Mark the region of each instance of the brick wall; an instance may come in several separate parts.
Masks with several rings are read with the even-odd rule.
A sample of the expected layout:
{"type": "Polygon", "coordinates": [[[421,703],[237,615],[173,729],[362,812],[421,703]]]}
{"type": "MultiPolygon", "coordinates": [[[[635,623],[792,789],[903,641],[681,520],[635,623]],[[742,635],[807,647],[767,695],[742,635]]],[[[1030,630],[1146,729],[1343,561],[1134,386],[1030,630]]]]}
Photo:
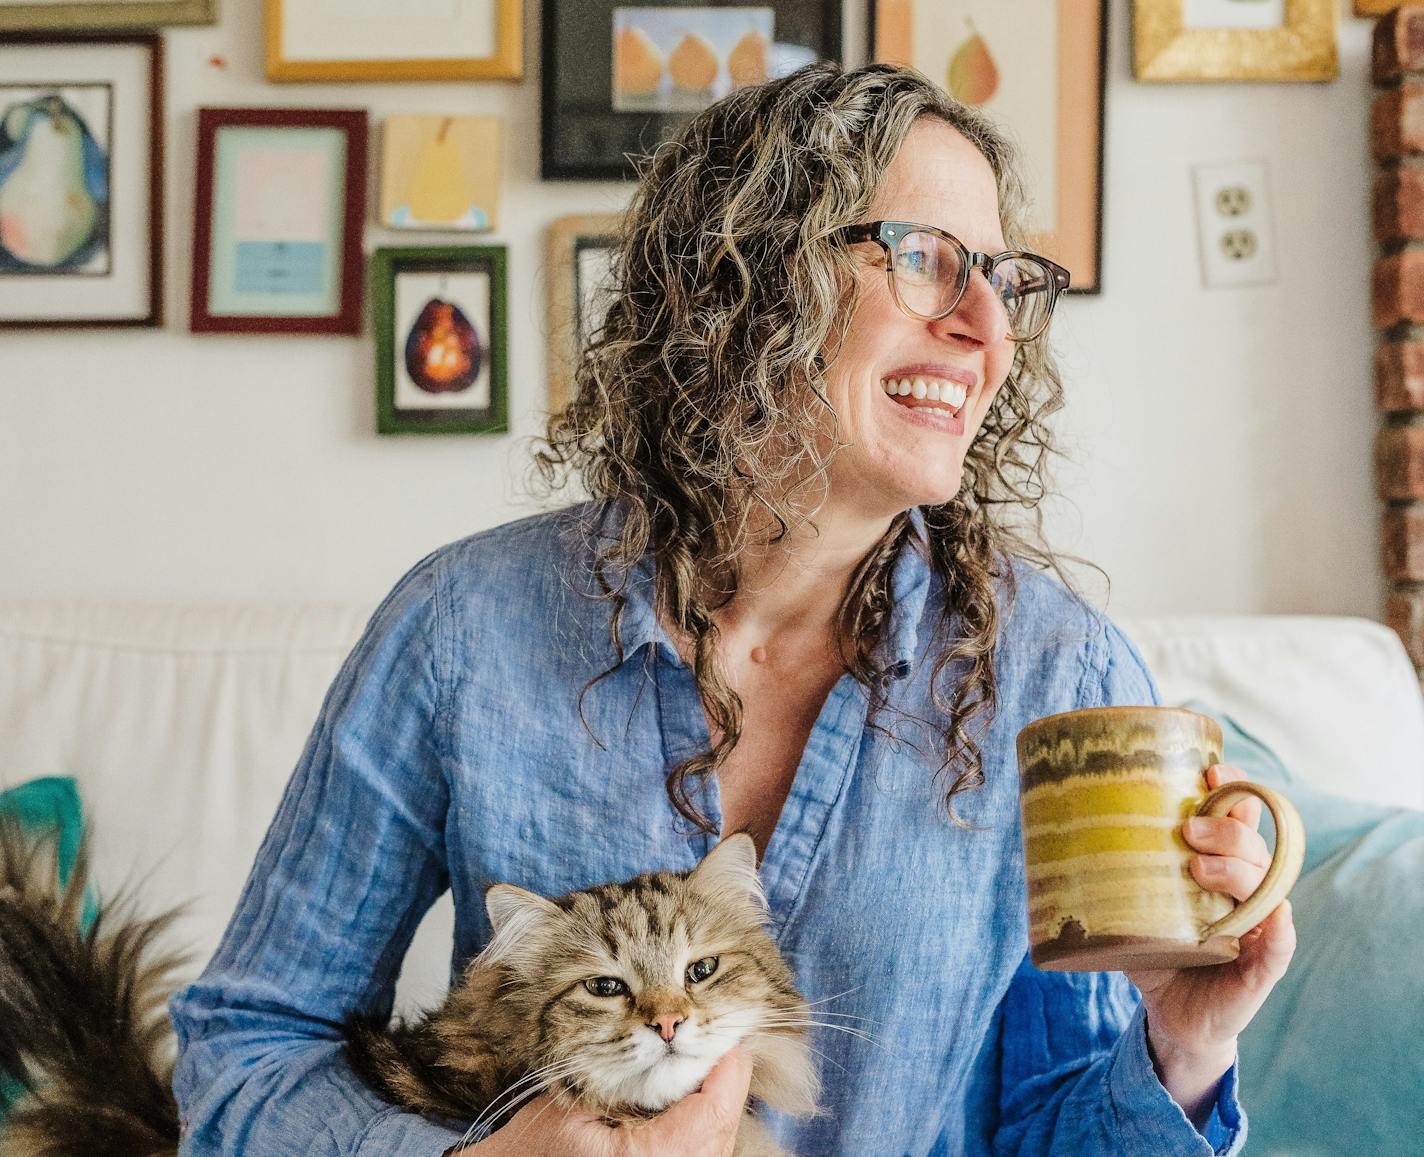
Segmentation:
{"type": "Polygon", "coordinates": [[[1372,309],[1379,337],[1375,358],[1375,400],[1381,419],[1376,458],[1378,492],[1385,505],[1382,523],[1383,564],[1390,587],[1386,610],[1387,621],[1400,635],[1414,663],[1424,674],[1424,4],[1399,7],[1380,19],[1373,32],[1372,77],[1376,91],[1371,118],[1371,147],[1379,169],[1373,189],[1373,229],[1380,251],[1372,274],[1372,309]]]}

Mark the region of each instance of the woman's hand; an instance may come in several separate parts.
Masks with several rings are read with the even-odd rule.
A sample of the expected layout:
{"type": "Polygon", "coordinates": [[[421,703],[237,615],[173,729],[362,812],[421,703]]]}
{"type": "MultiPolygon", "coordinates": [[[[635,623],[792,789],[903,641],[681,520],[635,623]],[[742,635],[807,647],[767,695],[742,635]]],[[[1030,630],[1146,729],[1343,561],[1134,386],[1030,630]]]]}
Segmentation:
{"type": "Polygon", "coordinates": [[[627,1127],[610,1127],[596,1114],[561,1107],[547,1095],[532,1100],[493,1135],[473,1147],[453,1152],[478,1157],[527,1157],[530,1153],[548,1157],[731,1157],[748,1095],[752,1063],[741,1047],[734,1047],[712,1068],[702,1086],[650,1121],[627,1127]]]}
{"type": "MultiPolygon", "coordinates": [[[[1141,990],[1148,1028],[1148,1040],[1162,1083],[1197,1125],[1209,1114],[1219,1080],[1235,1059],[1238,1033],[1249,1023],[1289,964],[1297,942],[1289,901],[1283,901],[1267,919],[1241,937],[1241,952],[1236,960],[1218,965],[1174,970],[1130,971],[1125,975],[1141,990]]],[[[1204,888],[1243,900],[1258,887],[1270,862],[1269,849],[1257,830],[1262,803],[1250,796],[1221,817],[1196,817],[1183,824],[1184,839],[1199,853],[1190,864],[1193,877],[1204,888]]],[[[1248,778],[1239,768],[1217,764],[1207,771],[1208,788],[1248,778]]]]}

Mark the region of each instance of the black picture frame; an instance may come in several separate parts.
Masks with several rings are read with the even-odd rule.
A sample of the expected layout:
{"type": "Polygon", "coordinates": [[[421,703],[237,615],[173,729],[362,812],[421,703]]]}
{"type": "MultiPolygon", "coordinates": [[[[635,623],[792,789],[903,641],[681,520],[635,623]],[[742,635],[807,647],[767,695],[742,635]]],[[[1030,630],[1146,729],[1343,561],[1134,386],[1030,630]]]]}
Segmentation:
{"type": "MultiPolygon", "coordinates": [[[[618,9],[770,9],[774,20],[774,43],[813,53],[815,59],[843,59],[841,0],[766,0],[762,3],[734,3],[724,0],[665,0],[641,5],[622,0],[542,0],[541,175],[544,179],[633,179],[636,175],[635,158],[645,154],[693,116],[692,112],[616,111],[613,98],[614,13],[618,9]]],[[[778,75],[778,52],[771,53],[771,75],[778,75]]]]}

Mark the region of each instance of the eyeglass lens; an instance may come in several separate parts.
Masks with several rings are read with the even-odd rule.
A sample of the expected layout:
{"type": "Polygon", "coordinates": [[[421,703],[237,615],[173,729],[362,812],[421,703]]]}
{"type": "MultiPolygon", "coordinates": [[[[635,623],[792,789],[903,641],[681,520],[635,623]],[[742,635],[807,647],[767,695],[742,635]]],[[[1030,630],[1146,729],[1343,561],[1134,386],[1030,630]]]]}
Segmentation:
{"type": "MultiPolygon", "coordinates": [[[[912,312],[926,319],[942,318],[957,302],[963,270],[963,257],[953,244],[936,234],[916,231],[904,235],[895,243],[892,270],[896,291],[903,305],[912,312]]],[[[1053,303],[1052,271],[1039,261],[1025,257],[1013,257],[1000,262],[994,270],[992,285],[1007,314],[1010,334],[1022,340],[1033,337],[1046,325],[1053,303]]]]}

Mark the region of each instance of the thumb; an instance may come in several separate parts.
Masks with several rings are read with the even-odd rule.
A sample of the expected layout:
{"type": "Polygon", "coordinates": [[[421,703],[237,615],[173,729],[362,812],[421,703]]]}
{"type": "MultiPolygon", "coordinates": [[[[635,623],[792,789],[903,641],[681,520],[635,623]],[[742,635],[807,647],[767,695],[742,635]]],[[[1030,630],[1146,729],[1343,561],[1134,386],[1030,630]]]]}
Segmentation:
{"type": "Polygon", "coordinates": [[[747,1099],[753,1065],[750,1056],[739,1046],[735,1046],[717,1062],[708,1075],[699,1090],[683,1098],[662,1115],[669,1125],[699,1126],[705,1130],[709,1115],[724,1123],[738,1122],[747,1099]]]}

